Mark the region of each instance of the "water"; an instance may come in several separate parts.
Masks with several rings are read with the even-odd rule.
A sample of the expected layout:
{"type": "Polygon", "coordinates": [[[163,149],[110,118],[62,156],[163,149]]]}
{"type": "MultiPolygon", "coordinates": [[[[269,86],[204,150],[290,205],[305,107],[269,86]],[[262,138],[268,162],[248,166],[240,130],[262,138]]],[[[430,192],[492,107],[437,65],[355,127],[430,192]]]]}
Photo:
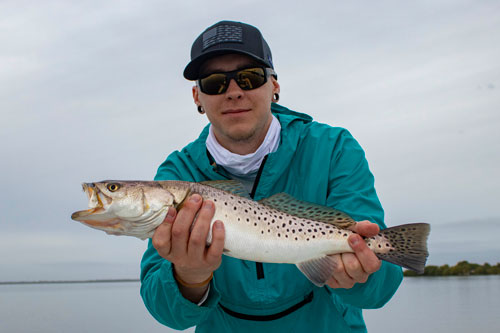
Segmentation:
{"type": "Polygon", "coordinates": [[[451,277],[423,277],[405,278],[402,285],[393,298],[385,307],[379,310],[365,310],[365,319],[370,333],[405,332],[405,333],[432,332],[500,332],[500,276],[451,277]]]}
{"type": "MultiPolygon", "coordinates": [[[[38,285],[0,285],[0,332],[16,333],[21,332],[71,332],[75,333],[94,332],[145,332],[152,333],[173,331],[157,323],[146,310],[139,295],[139,282],[125,282],[123,283],[103,283],[38,285]]],[[[500,327],[500,276],[477,276],[479,277],[406,278],[394,298],[382,309],[365,311],[365,317],[370,333],[405,332],[498,332],[500,327]]]]}

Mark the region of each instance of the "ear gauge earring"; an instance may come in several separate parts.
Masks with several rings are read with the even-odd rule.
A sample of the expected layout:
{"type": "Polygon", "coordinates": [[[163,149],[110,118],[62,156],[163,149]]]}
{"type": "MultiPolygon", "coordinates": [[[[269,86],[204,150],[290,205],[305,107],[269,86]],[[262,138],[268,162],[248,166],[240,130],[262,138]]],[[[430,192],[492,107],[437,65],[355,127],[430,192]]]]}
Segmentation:
{"type": "Polygon", "coordinates": [[[275,103],[276,103],[278,102],[280,97],[278,93],[275,93],[273,96],[273,100],[271,100],[275,103]]]}
{"type": "Polygon", "coordinates": [[[202,107],[201,105],[198,105],[197,109],[200,114],[204,114],[205,112],[202,107]]]}

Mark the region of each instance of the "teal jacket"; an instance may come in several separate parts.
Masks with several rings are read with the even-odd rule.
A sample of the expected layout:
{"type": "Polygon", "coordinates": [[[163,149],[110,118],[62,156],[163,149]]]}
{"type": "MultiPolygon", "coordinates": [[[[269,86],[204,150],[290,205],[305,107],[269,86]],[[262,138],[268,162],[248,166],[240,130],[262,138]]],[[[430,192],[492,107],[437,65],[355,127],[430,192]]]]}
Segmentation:
{"type": "MultiPolygon", "coordinates": [[[[361,308],[380,308],[392,297],[402,280],[401,268],[383,261],[380,270],[370,276],[365,284],[357,284],[350,289],[319,288],[310,283],[294,265],[282,264],[257,263],[223,256],[221,266],[215,271],[208,299],[201,307],[187,300],[181,295],[173,276],[171,263],[159,256],[150,241],[141,263],[141,295],[148,310],[158,321],[172,328],[182,330],[195,325],[198,332],[366,332],[361,308]],[[298,304],[302,306],[296,310],[277,319],[268,316],[282,312],[298,304]],[[224,311],[223,307],[231,311],[267,320],[257,320],[239,317],[224,311]]],[[[314,122],[310,116],[294,112],[274,103],[271,110],[281,123],[281,142],[277,151],[268,155],[257,178],[254,199],[258,200],[280,192],[285,192],[299,199],[333,207],[345,212],[357,220],[370,220],[385,228],[383,220],[384,213],[375,191],[373,178],[361,147],[347,130],[314,122]]],[[[155,179],[195,181],[226,179],[227,175],[223,169],[212,163],[207,155],[205,143],[208,132],[208,125],[202,132],[199,138],[180,151],[173,152],[159,168],[155,179]]]]}

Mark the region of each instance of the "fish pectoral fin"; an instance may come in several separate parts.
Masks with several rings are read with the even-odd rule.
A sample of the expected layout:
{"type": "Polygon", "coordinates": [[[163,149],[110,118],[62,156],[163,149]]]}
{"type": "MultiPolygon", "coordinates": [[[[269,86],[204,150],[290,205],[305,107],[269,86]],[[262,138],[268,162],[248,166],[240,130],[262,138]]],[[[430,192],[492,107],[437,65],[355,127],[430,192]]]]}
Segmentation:
{"type": "Polygon", "coordinates": [[[343,229],[347,229],[357,223],[348,214],[330,207],[316,204],[297,199],[286,193],[278,193],[267,198],[260,200],[259,203],[278,210],[282,212],[302,218],[308,219],[331,224],[343,229]]]}
{"type": "Polygon", "coordinates": [[[296,264],[299,270],[314,284],[319,287],[323,287],[328,280],[332,277],[336,266],[337,265],[333,257],[329,256],[322,257],[306,261],[296,264]]]}
{"type": "Polygon", "coordinates": [[[203,181],[199,183],[205,185],[215,188],[249,199],[251,199],[251,198],[248,192],[245,188],[242,183],[236,180],[214,180],[210,181],[203,181]]]}

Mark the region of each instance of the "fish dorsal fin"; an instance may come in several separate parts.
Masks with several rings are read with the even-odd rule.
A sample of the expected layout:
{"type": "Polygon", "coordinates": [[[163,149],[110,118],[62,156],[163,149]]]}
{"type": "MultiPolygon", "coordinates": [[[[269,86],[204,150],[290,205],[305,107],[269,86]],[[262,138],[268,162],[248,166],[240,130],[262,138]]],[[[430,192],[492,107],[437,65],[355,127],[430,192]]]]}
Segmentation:
{"type": "Polygon", "coordinates": [[[334,270],[336,266],[336,262],[334,261],[333,257],[329,256],[325,256],[323,257],[314,259],[303,262],[296,264],[299,270],[314,284],[319,287],[323,287],[324,285],[333,275],[334,270]]]}
{"type": "Polygon", "coordinates": [[[250,199],[252,199],[251,198],[248,192],[245,188],[242,183],[236,180],[213,180],[209,181],[203,181],[199,183],[205,185],[215,188],[228,192],[232,193],[236,195],[250,199]]]}
{"type": "Polygon", "coordinates": [[[333,208],[299,200],[286,193],[279,193],[270,197],[260,200],[259,203],[291,215],[306,219],[332,224],[340,228],[347,228],[357,223],[349,215],[333,208]]]}

